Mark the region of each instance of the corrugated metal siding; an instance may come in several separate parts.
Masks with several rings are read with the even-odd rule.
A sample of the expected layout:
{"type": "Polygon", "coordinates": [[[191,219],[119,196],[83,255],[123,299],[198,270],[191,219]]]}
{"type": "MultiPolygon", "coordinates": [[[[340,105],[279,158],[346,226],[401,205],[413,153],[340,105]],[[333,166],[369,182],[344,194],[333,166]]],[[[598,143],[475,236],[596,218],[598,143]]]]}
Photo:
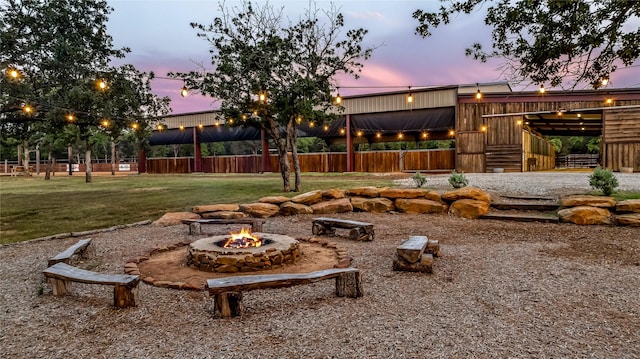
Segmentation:
{"type": "Polygon", "coordinates": [[[353,98],[346,98],[343,102],[344,110],[341,114],[355,114],[372,113],[432,108],[447,107],[452,107],[456,105],[457,99],[457,94],[456,89],[446,89],[442,90],[419,92],[412,92],[414,99],[412,104],[407,103],[407,97],[409,90],[405,93],[401,93],[353,98]]]}

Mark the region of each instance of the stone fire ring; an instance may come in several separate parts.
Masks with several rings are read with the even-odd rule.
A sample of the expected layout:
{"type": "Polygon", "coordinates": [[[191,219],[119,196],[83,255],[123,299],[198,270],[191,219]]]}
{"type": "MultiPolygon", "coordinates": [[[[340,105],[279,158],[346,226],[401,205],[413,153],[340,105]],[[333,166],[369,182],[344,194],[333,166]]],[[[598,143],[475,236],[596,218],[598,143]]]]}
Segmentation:
{"type": "Polygon", "coordinates": [[[190,244],[187,253],[187,264],[203,271],[223,273],[250,272],[277,269],[289,264],[293,264],[300,259],[301,253],[298,241],[291,237],[284,235],[257,232],[252,234],[263,240],[270,240],[271,242],[260,247],[240,248],[223,248],[216,243],[227,240],[230,235],[222,235],[204,238],[190,244]]]}

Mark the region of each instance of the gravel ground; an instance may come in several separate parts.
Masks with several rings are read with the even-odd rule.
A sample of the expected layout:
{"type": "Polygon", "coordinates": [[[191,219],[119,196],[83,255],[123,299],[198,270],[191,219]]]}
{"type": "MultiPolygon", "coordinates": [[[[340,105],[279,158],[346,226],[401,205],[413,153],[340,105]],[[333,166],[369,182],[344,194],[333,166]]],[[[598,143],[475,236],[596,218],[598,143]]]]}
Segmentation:
{"type": "MultiPolygon", "coordinates": [[[[538,358],[553,357],[640,358],[640,228],[554,224],[514,223],[489,220],[468,220],[442,215],[421,215],[346,213],[338,217],[375,223],[376,237],[373,242],[356,242],[340,236],[333,239],[352,254],[354,266],[362,270],[365,295],[361,299],[336,298],[331,281],[289,288],[245,292],[246,313],[241,318],[213,319],[209,311],[211,302],[206,293],[157,288],[143,283],[138,287],[139,306],[123,310],[112,309],[112,289],[105,286],[74,284],[73,295],[55,298],[41,275],[48,258],[76,242],[77,238],[28,242],[0,247],[0,297],[2,301],[0,343],[0,358],[419,358],[430,357],[455,358],[538,358]],[[435,261],[433,274],[395,272],[390,269],[396,245],[411,235],[424,235],[440,241],[443,255],[435,261]]],[[[189,239],[187,226],[164,227],[145,226],[92,235],[91,251],[77,266],[105,273],[121,273],[126,260],[161,245],[189,239]]],[[[488,190],[530,194],[554,194],[563,191],[581,192],[589,189],[582,184],[588,174],[468,174],[471,184],[488,190]]],[[[309,238],[311,215],[268,219],[263,231],[309,238]]],[[[622,189],[639,189],[640,175],[618,175],[622,189]]],[[[429,176],[429,186],[439,181],[446,183],[447,176],[429,176]]]]}

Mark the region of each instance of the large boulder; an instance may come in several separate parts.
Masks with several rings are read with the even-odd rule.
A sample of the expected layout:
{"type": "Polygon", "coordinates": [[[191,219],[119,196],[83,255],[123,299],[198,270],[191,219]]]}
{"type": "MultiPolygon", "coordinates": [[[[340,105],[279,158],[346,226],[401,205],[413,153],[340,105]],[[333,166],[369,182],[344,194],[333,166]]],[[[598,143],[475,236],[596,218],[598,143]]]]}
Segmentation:
{"type": "Polygon", "coordinates": [[[311,205],[313,213],[320,214],[331,214],[349,212],[353,211],[353,206],[348,198],[342,198],[329,201],[325,201],[321,202],[311,205]]]}
{"type": "Polygon", "coordinates": [[[454,215],[460,217],[471,219],[477,218],[489,212],[490,205],[487,202],[478,200],[470,199],[462,199],[454,202],[450,205],[449,209],[449,213],[454,215]]]}
{"type": "Polygon", "coordinates": [[[449,202],[452,202],[463,199],[472,199],[481,201],[489,203],[491,202],[491,198],[489,194],[478,188],[474,187],[464,187],[458,189],[446,192],[442,195],[442,199],[449,202]]]}
{"type": "Polygon", "coordinates": [[[263,203],[267,203],[279,205],[286,202],[290,201],[291,200],[287,197],[283,196],[267,196],[259,199],[258,202],[263,203]]]}
{"type": "Polygon", "coordinates": [[[188,212],[168,212],[170,213],[165,213],[162,217],[152,223],[152,225],[159,226],[169,226],[181,224],[183,219],[199,219],[202,217],[196,213],[188,212]]]}
{"type": "Polygon", "coordinates": [[[369,212],[382,213],[391,211],[395,210],[394,202],[387,198],[380,197],[376,198],[356,197],[351,197],[351,203],[354,209],[369,212]]]}
{"type": "Polygon", "coordinates": [[[589,206],[576,206],[578,207],[573,207],[562,209],[558,212],[558,216],[561,222],[573,223],[583,225],[606,224],[613,224],[613,218],[611,213],[608,209],[589,206]]]}
{"type": "Polygon", "coordinates": [[[240,204],[240,210],[245,213],[253,217],[261,218],[265,218],[270,217],[276,215],[280,211],[280,207],[278,205],[267,203],[253,203],[249,204],[240,204]]]}
{"type": "Polygon", "coordinates": [[[618,224],[628,226],[640,227],[640,213],[628,213],[626,214],[621,214],[616,217],[618,224]]]}
{"type": "Polygon", "coordinates": [[[442,213],[447,210],[447,206],[443,203],[426,199],[398,199],[394,202],[396,207],[400,212],[409,213],[442,213]]]}
{"type": "Polygon", "coordinates": [[[291,202],[285,202],[280,205],[280,214],[284,216],[288,216],[302,214],[310,214],[314,212],[311,207],[303,204],[291,202]]]}
{"type": "Polygon", "coordinates": [[[326,190],[322,191],[322,196],[323,200],[327,200],[344,198],[346,195],[344,190],[336,189],[328,189],[330,190],[326,190]]]}
{"type": "Polygon", "coordinates": [[[640,213],[640,199],[629,199],[631,200],[626,200],[618,202],[616,205],[616,211],[619,212],[629,212],[640,213]]]}
{"type": "Polygon", "coordinates": [[[211,212],[203,213],[201,216],[206,219],[238,219],[247,217],[247,214],[243,213],[244,212],[226,211],[219,211],[217,212],[211,212]]]}
{"type": "Polygon", "coordinates": [[[395,188],[387,188],[380,191],[379,196],[393,199],[404,198],[402,199],[424,198],[436,201],[441,201],[441,196],[438,192],[431,191],[424,189],[417,189],[395,188]]]}
{"type": "Polygon", "coordinates": [[[562,207],[568,207],[587,206],[605,208],[612,208],[616,206],[616,202],[615,198],[606,196],[580,195],[572,195],[561,198],[560,203],[562,207]]]}
{"type": "Polygon", "coordinates": [[[214,204],[212,205],[203,205],[195,206],[192,208],[192,212],[197,213],[215,212],[222,211],[238,211],[240,207],[236,204],[214,204]]]}
{"type": "Polygon", "coordinates": [[[359,187],[346,190],[346,194],[350,196],[371,197],[379,197],[381,191],[387,189],[385,188],[379,188],[371,186],[368,186],[364,187],[359,187]]]}
{"type": "Polygon", "coordinates": [[[312,191],[300,194],[290,199],[291,201],[295,203],[299,203],[309,205],[322,201],[322,191],[320,190],[314,190],[316,191],[312,191]]]}

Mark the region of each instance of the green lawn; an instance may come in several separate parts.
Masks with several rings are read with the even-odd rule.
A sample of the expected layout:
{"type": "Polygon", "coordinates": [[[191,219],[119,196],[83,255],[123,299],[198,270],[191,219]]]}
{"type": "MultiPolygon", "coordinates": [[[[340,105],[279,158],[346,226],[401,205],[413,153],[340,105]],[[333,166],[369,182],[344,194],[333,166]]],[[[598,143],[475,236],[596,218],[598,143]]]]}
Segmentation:
{"type": "MultiPolygon", "coordinates": [[[[277,195],[293,196],[299,193],[283,193],[280,174],[221,175],[162,175],[94,176],[92,183],[84,183],[84,175],[68,176],[63,174],[46,181],[41,177],[0,177],[0,243],[17,242],[54,234],[103,228],[150,219],[155,220],[167,212],[188,211],[195,205],[222,203],[251,203],[264,196],[277,195]]],[[[393,186],[392,177],[377,177],[366,174],[350,173],[342,175],[303,174],[301,192],[319,189],[339,188],[343,189],[361,186],[393,186]]]]}

